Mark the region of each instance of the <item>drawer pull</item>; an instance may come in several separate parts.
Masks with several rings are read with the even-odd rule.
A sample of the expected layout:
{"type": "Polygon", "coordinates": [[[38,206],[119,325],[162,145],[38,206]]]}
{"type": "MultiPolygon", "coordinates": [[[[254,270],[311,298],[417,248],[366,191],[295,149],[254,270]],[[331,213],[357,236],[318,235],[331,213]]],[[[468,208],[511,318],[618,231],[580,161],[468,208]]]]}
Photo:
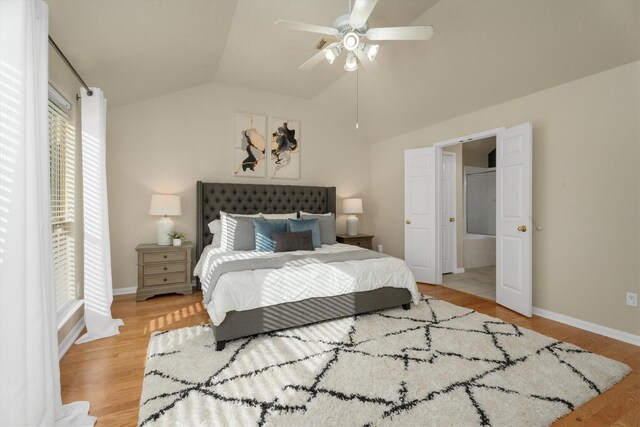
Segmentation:
{"type": "Polygon", "coordinates": [[[167,280],[167,278],[164,278],[163,281],[166,282],[167,280]]]}
{"type": "Polygon", "coordinates": [[[167,257],[167,255],[165,255],[162,257],[166,259],[167,257]]]}
{"type": "Polygon", "coordinates": [[[167,269],[167,267],[165,267],[162,269],[166,271],[167,269]]]}

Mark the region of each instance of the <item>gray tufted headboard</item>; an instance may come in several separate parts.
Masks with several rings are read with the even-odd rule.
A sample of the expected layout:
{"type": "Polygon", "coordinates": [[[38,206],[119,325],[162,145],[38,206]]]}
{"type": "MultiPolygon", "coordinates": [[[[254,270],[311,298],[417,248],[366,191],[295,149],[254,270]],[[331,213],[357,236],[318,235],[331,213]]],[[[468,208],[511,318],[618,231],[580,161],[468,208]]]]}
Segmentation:
{"type": "Polygon", "coordinates": [[[324,213],[331,212],[336,213],[336,187],[301,186],[289,185],[268,185],[225,183],[209,183],[197,181],[197,233],[196,260],[199,258],[205,246],[211,242],[212,238],[207,225],[213,220],[219,218],[220,211],[239,214],[266,213],[287,213],[301,210],[312,213],[324,213]]]}

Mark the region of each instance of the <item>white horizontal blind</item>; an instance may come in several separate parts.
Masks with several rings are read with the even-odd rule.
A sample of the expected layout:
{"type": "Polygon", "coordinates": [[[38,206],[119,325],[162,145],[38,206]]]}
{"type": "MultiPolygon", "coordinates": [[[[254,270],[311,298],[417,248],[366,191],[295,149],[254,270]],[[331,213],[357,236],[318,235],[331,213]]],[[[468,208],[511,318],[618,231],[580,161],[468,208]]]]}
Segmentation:
{"type": "Polygon", "coordinates": [[[73,233],[73,226],[75,214],[75,142],[74,129],[71,125],[68,111],[54,103],[50,97],[48,109],[49,114],[50,170],[51,212],[54,273],[57,311],[60,312],[68,304],[76,298],[75,263],[75,251],[73,233]]]}

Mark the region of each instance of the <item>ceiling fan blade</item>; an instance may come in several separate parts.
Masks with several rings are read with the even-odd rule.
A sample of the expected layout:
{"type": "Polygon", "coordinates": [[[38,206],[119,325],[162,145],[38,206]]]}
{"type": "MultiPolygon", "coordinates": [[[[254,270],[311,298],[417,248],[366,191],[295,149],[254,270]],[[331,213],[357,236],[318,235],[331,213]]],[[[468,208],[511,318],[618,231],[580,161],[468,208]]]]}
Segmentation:
{"type": "Polygon", "coordinates": [[[309,59],[299,67],[300,70],[305,71],[312,69],[314,67],[319,63],[325,58],[325,54],[324,50],[321,50],[309,59]]]}
{"type": "Polygon", "coordinates": [[[366,71],[370,72],[374,72],[378,71],[380,67],[376,60],[370,61],[368,57],[359,49],[357,49],[356,54],[358,59],[360,63],[365,69],[366,71]]]}
{"type": "Polygon", "coordinates": [[[338,30],[335,28],[315,25],[311,24],[295,22],[294,21],[278,20],[274,24],[290,29],[301,31],[311,32],[316,33],[335,36],[339,34],[338,30]]]}
{"type": "Polygon", "coordinates": [[[417,26],[415,27],[397,27],[375,28],[369,29],[365,35],[366,38],[370,40],[429,40],[433,34],[433,26],[417,26]]]}
{"type": "Polygon", "coordinates": [[[340,44],[338,41],[329,45],[325,48],[321,50],[299,67],[300,70],[306,71],[311,69],[314,67],[324,59],[325,59],[326,50],[333,48],[335,46],[340,44]]]}
{"type": "Polygon", "coordinates": [[[367,21],[378,0],[356,0],[353,6],[351,14],[349,20],[349,24],[352,28],[357,29],[361,28],[367,21]]]}

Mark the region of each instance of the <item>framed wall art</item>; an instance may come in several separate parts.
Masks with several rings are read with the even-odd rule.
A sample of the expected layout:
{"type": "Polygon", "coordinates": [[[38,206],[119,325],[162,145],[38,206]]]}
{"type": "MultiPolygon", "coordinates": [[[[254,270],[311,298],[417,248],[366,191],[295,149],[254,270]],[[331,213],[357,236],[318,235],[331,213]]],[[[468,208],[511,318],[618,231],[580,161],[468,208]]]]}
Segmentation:
{"type": "Polygon", "coordinates": [[[301,145],[300,122],[296,120],[271,117],[270,122],[270,149],[269,174],[270,178],[293,179],[300,179],[300,157],[301,145]]]}
{"type": "Polygon", "coordinates": [[[266,116],[250,113],[236,112],[236,128],[234,138],[234,176],[243,177],[259,177],[263,178],[267,176],[268,151],[266,134],[267,124],[266,116]]]}

